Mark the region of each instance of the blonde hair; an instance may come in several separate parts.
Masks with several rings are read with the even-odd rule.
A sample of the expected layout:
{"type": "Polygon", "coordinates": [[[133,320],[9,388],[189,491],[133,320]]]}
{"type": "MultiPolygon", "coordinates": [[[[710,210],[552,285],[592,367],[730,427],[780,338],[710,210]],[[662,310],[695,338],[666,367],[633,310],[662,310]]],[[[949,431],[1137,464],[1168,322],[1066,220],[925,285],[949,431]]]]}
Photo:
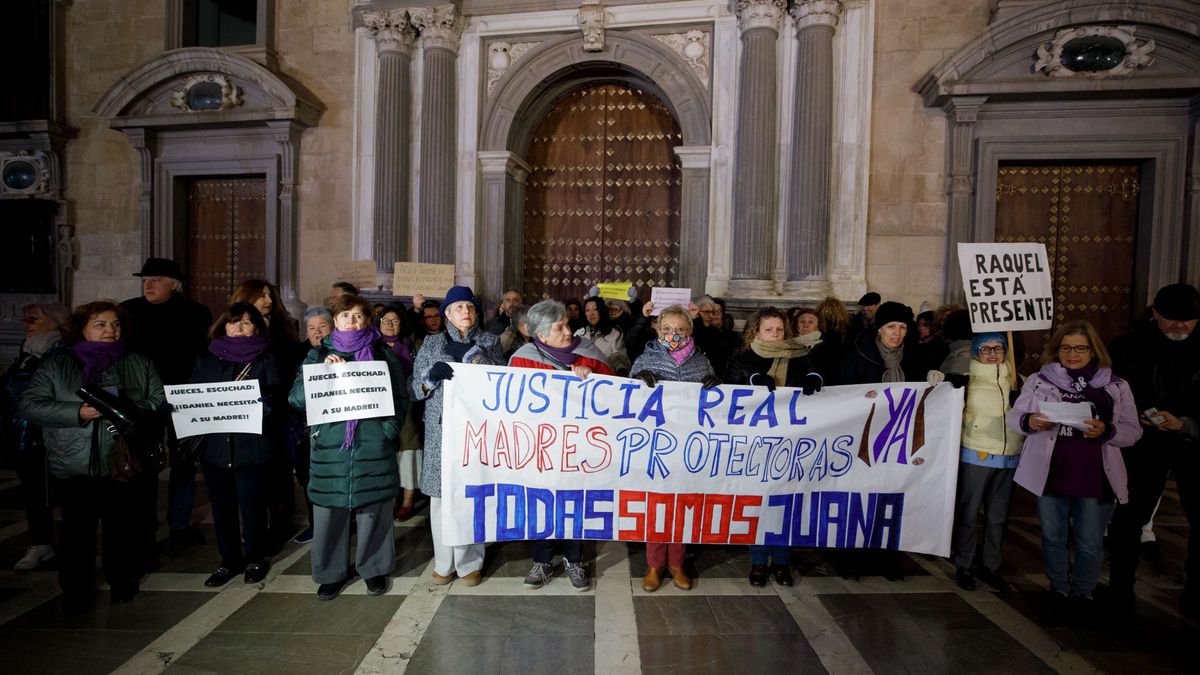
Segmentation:
{"type": "Polygon", "coordinates": [[[1099,367],[1106,368],[1111,368],[1111,359],[1098,333],[1092,324],[1085,320],[1074,320],[1061,325],[1046,344],[1042,354],[1042,363],[1047,364],[1059,361],[1059,349],[1065,337],[1072,335],[1081,335],[1086,337],[1099,367]]]}
{"type": "Polygon", "coordinates": [[[673,305],[667,307],[661,311],[658,318],[660,327],[663,320],[670,317],[674,317],[681,318],[687,326],[689,335],[692,331],[692,325],[693,321],[688,310],[680,305],[673,305]]]}
{"type": "Polygon", "coordinates": [[[841,335],[845,335],[850,325],[850,316],[843,303],[835,297],[829,295],[815,308],[822,331],[841,335]]]}

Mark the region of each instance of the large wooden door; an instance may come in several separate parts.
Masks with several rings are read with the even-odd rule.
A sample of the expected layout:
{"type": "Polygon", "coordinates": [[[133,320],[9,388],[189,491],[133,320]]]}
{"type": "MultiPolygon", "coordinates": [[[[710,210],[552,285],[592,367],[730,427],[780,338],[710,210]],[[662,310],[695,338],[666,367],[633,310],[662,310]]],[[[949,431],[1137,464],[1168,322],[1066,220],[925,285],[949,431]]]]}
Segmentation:
{"type": "Polygon", "coordinates": [[[188,293],[191,298],[208,306],[215,316],[224,310],[233,289],[244,280],[252,278],[266,279],[266,187],[264,176],[195,179],[190,182],[187,189],[188,293]]]}
{"type": "Polygon", "coordinates": [[[524,292],[526,298],[557,298],[582,297],[590,286],[604,282],[631,281],[645,297],[649,286],[674,286],[679,272],[679,243],[681,172],[673,149],[682,143],[681,129],[669,109],[654,95],[626,85],[604,84],[581,89],[562,100],[546,116],[534,133],[528,155],[532,171],[527,183],[524,219],[524,292]]]}
{"type": "MultiPolygon", "coordinates": [[[[1046,245],[1051,268],[1055,306],[1055,328],[1065,320],[1086,319],[1094,324],[1106,342],[1127,329],[1132,316],[1132,296],[1140,175],[1139,166],[1127,164],[1036,166],[1001,166],[997,181],[996,242],[1038,242],[1046,245]]],[[[1021,334],[1027,355],[1020,370],[1031,373],[1050,332],[1026,332],[1021,334]]]]}

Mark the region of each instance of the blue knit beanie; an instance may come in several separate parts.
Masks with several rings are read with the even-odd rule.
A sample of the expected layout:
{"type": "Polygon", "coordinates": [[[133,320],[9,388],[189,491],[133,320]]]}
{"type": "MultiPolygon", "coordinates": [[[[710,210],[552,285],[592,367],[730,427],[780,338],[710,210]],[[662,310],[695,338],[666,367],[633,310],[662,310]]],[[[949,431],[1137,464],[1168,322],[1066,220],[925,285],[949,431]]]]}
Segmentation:
{"type": "Polygon", "coordinates": [[[466,301],[470,302],[476,306],[477,314],[482,312],[479,301],[475,296],[470,287],[457,285],[450,288],[447,292],[445,297],[441,303],[439,308],[440,312],[444,314],[449,306],[457,302],[466,301]]]}

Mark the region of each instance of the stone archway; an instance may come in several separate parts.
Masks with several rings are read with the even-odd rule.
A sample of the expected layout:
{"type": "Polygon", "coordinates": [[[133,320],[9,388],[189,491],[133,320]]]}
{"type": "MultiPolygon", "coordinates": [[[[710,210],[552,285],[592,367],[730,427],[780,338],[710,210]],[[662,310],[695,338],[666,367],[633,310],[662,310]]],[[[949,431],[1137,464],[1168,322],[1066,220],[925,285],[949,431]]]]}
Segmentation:
{"type": "Polygon", "coordinates": [[[588,81],[626,81],[653,92],[669,107],[679,122],[684,144],[676,149],[682,168],[680,260],[679,285],[703,290],[708,266],[709,196],[712,115],[709,92],[684,62],[668,48],[652,40],[628,33],[607,33],[605,52],[585,52],[581,38],[574,36],[547,42],[526,54],[506,72],[485,104],[481,127],[479,156],[482,184],[476,242],[483,293],[496,296],[504,288],[521,286],[524,183],[529,171],[525,158],[533,128],[559,100],[588,81]]]}

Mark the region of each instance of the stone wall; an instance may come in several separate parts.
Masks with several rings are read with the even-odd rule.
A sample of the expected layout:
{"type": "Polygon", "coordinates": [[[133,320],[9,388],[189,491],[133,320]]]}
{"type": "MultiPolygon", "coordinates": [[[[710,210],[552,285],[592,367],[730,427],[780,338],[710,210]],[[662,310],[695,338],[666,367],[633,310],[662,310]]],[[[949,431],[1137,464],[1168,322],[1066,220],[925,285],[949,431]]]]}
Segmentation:
{"type": "Polygon", "coordinates": [[[886,299],[901,300],[916,309],[924,300],[938,306],[943,296],[946,243],[947,201],[944,173],[946,140],[945,117],[938,111],[926,110],[912,87],[928,70],[986,30],[991,0],[964,0],[952,3],[937,0],[876,1],[875,73],[868,223],[867,277],[869,289],[880,292],[886,299]]]}

